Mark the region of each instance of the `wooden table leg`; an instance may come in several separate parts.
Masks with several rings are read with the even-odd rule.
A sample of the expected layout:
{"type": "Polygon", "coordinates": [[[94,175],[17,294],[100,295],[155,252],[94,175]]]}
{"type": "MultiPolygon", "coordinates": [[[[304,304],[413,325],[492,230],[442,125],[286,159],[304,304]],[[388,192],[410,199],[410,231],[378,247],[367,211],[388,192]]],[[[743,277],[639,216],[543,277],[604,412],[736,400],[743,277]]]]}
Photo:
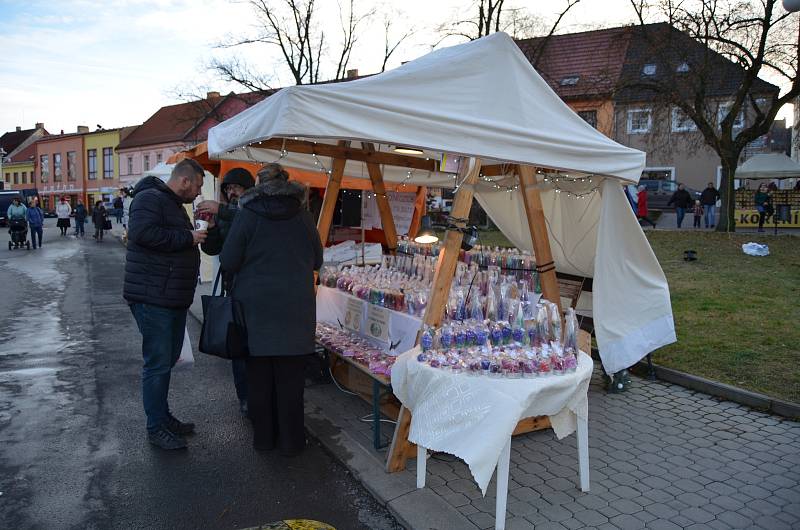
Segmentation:
{"type": "Polygon", "coordinates": [[[495,526],[496,530],[504,530],[505,528],[508,487],[510,460],[511,437],[510,435],[502,450],[498,460],[497,469],[496,513],[496,521],[495,526]]]}
{"type": "Polygon", "coordinates": [[[579,464],[580,487],[583,492],[588,492],[590,489],[589,462],[588,441],[588,422],[587,418],[583,418],[577,417],[577,440],[579,464]]]}
{"type": "Polygon", "coordinates": [[[425,487],[426,477],[426,470],[427,452],[426,448],[418,445],[417,448],[417,488],[421,489],[425,487]]]}

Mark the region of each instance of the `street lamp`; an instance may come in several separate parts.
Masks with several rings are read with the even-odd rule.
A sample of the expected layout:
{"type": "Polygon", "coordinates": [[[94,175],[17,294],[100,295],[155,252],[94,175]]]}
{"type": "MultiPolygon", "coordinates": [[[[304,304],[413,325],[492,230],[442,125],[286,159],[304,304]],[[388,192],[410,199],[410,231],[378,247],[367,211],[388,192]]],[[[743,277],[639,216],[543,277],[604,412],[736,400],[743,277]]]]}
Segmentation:
{"type": "Polygon", "coordinates": [[[4,158],[7,154],[7,153],[1,146],[0,149],[0,183],[3,183],[0,185],[0,189],[4,189],[5,185],[5,181],[2,169],[3,169],[3,164],[4,158]]]}

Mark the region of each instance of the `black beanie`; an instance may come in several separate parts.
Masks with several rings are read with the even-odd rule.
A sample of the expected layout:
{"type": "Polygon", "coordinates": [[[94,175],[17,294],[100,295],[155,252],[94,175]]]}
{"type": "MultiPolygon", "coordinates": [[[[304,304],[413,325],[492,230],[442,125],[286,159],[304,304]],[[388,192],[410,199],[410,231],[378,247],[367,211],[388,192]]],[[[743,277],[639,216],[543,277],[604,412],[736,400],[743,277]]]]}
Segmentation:
{"type": "Polygon", "coordinates": [[[233,168],[224,175],[221,187],[222,193],[226,195],[225,190],[228,184],[237,184],[241,186],[246,190],[253,187],[255,184],[255,180],[249,171],[243,168],[233,168]]]}

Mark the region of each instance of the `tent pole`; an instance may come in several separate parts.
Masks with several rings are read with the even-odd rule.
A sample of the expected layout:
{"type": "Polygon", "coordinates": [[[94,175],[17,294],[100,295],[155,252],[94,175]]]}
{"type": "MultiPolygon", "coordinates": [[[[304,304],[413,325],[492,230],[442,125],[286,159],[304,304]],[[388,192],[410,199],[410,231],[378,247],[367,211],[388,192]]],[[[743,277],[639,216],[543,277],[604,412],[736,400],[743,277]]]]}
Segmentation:
{"type": "MultiPolygon", "coordinates": [[[[448,230],[436,265],[431,292],[424,318],[424,326],[440,326],[443,317],[463,238],[462,232],[455,230],[448,230]]],[[[397,422],[397,426],[388,453],[386,469],[389,473],[405,470],[407,460],[417,453],[408,438],[412,413],[402,406],[397,422]]],[[[464,158],[457,180],[460,185],[455,197],[451,213],[452,218],[463,219],[468,217],[474,194],[474,186],[481,171],[481,160],[476,158],[464,158]]],[[[458,226],[464,225],[464,222],[456,222],[458,226]]]]}
{"type": "MultiPolygon", "coordinates": [[[[322,245],[325,246],[327,242],[340,189],[346,161],[346,159],[340,158],[334,158],[332,165],[331,174],[329,175],[325,193],[317,226],[322,245]]],[[[341,147],[345,147],[349,145],[349,141],[341,140],[337,143],[341,147]]]]}
{"type": "Polygon", "coordinates": [[[520,185],[531,237],[537,269],[541,281],[543,297],[556,304],[561,312],[561,302],[559,288],[548,235],[547,227],[543,210],[540,192],[537,187],[538,181],[534,168],[530,166],[520,165],[519,170],[520,185]]]}
{"type": "MultiPolygon", "coordinates": [[[[367,167],[373,190],[380,215],[382,227],[386,240],[388,249],[393,255],[397,247],[397,233],[390,205],[386,191],[381,169],[378,164],[368,162],[367,167]]],[[[374,144],[369,143],[363,143],[362,146],[365,151],[369,153],[375,152],[374,144]]]]}

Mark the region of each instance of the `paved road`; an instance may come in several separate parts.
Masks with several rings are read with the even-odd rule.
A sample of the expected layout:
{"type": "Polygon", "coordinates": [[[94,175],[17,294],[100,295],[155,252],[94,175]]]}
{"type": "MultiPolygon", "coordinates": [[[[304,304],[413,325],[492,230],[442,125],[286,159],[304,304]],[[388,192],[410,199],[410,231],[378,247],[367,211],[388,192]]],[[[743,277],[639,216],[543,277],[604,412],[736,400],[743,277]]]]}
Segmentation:
{"type": "MultiPolygon", "coordinates": [[[[187,452],[165,453],[150,447],[144,439],[144,420],[140,402],[140,344],[134,321],[120,296],[124,250],[114,238],[97,245],[90,237],[81,241],[61,237],[49,219],[43,248],[37,251],[0,251],[0,429],[0,528],[242,528],[287,518],[310,518],[326,522],[340,529],[398,529],[392,517],[314,441],[301,458],[285,459],[276,454],[259,454],[250,449],[250,425],[239,417],[229,369],[225,362],[200,355],[193,369],[174,375],[170,400],[177,417],[199,424],[187,452]]],[[[199,326],[190,318],[190,332],[196,345],[199,326]]]]}

